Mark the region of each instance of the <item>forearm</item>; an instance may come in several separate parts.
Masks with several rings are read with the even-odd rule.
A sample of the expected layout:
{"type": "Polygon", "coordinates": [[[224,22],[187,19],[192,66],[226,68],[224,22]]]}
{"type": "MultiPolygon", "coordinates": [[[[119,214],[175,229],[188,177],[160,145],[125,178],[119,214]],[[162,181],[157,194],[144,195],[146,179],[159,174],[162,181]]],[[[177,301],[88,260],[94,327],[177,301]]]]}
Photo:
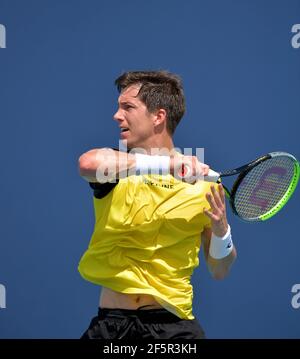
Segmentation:
{"type": "Polygon", "coordinates": [[[101,182],[102,179],[105,183],[105,178],[109,179],[114,179],[118,178],[122,175],[128,176],[128,172],[135,169],[135,155],[126,152],[116,151],[112,149],[106,148],[102,148],[98,149],[94,149],[87,152],[80,156],[78,163],[80,176],[87,180],[91,182],[101,182]]]}
{"type": "Polygon", "coordinates": [[[211,257],[208,253],[207,260],[207,264],[209,271],[213,277],[213,278],[218,280],[223,279],[228,275],[231,267],[235,260],[237,255],[235,247],[234,246],[230,254],[224,258],[218,259],[211,257]]]}
{"type": "Polygon", "coordinates": [[[177,178],[182,167],[187,165],[190,169],[189,174],[184,177],[178,177],[185,182],[195,183],[197,178],[201,178],[208,174],[209,167],[199,162],[195,156],[180,156],[170,153],[170,156],[164,155],[149,155],[137,153],[128,153],[106,148],[94,149],[83,154],[79,159],[79,171],[81,176],[90,182],[103,182],[112,181],[118,178],[138,174],[170,174],[177,178]]]}
{"type": "Polygon", "coordinates": [[[149,173],[156,174],[162,173],[166,174],[174,172],[173,167],[174,161],[172,157],[168,156],[149,155],[136,153],[129,153],[118,151],[108,148],[103,148],[101,149],[93,149],[83,154],[79,159],[79,172],[82,177],[91,182],[102,182],[111,181],[118,178],[141,173],[141,174],[145,174],[149,173]]]}
{"type": "Polygon", "coordinates": [[[214,279],[224,279],[229,273],[231,267],[235,260],[237,256],[236,249],[229,237],[220,243],[220,239],[213,238],[213,234],[210,228],[206,228],[202,234],[202,241],[204,252],[205,257],[208,269],[214,279]]]}

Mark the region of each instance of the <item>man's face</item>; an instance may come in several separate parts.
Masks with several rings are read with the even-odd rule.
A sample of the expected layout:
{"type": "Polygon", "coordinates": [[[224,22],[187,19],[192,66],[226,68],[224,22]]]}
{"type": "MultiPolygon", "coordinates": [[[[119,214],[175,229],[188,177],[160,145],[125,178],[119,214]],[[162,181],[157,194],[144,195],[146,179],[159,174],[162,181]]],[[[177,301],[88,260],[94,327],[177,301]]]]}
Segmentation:
{"type": "Polygon", "coordinates": [[[118,100],[118,111],[115,113],[114,118],[118,123],[121,129],[120,137],[123,141],[127,140],[127,147],[130,149],[138,147],[142,147],[151,142],[151,138],[154,134],[154,121],[155,115],[148,112],[145,104],[137,97],[140,87],[139,85],[132,85],[122,91],[118,100]]]}

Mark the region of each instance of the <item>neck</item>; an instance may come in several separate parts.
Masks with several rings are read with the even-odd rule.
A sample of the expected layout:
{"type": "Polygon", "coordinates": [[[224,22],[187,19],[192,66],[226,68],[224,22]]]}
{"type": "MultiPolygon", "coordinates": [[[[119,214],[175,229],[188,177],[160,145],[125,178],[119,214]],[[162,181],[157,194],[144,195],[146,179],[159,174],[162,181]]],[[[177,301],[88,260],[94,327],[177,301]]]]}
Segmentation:
{"type": "Polygon", "coordinates": [[[167,154],[172,152],[174,149],[174,145],[171,136],[166,136],[162,137],[158,136],[155,136],[155,138],[152,138],[142,144],[136,147],[144,149],[149,155],[162,154],[161,150],[167,154]]]}

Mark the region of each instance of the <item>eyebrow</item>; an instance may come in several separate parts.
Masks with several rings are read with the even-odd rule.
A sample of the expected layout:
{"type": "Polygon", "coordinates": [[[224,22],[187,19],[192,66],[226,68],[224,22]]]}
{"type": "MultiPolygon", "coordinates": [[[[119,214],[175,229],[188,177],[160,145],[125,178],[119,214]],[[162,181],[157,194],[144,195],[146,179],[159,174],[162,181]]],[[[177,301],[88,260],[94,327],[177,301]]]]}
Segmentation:
{"type": "Polygon", "coordinates": [[[130,105],[135,107],[137,105],[129,101],[121,101],[120,100],[119,105],[130,105]]]}

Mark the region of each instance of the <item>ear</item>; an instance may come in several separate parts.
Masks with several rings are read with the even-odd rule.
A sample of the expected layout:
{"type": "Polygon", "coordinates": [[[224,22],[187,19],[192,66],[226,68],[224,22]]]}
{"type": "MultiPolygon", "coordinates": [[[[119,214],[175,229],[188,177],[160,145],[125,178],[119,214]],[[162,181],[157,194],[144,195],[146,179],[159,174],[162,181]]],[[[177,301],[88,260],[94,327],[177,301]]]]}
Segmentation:
{"type": "Polygon", "coordinates": [[[158,126],[164,123],[167,119],[167,114],[165,109],[158,109],[154,117],[153,124],[154,122],[154,126],[158,126]]]}

